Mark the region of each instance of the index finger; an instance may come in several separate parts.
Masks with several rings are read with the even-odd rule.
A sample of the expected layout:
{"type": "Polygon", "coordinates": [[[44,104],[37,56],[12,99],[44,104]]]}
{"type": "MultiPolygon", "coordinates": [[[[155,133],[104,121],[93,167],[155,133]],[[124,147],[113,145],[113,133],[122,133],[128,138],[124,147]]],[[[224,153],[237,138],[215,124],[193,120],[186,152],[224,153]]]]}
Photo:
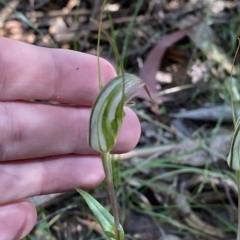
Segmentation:
{"type": "MultiPolygon", "coordinates": [[[[9,39],[0,37],[0,101],[13,100],[26,100],[30,99],[51,100],[65,103],[89,106],[93,103],[99,91],[98,80],[98,70],[97,57],[91,55],[69,50],[59,49],[51,49],[39,47],[9,39]]],[[[103,83],[107,82],[111,79],[116,76],[116,72],[110,63],[103,59],[100,59],[101,73],[103,83]]]]}

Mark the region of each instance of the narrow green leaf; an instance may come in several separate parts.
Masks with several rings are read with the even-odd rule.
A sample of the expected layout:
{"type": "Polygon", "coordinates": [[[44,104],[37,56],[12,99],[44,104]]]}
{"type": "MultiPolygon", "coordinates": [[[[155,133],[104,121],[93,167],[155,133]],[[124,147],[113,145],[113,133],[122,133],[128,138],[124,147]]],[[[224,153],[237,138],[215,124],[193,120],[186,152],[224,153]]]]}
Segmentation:
{"type": "Polygon", "coordinates": [[[228,156],[228,160],[227,161],[229,166],[233,169],[239,171],[240,169],[240,119],[239,117],[236,123],[235,128],[235,129],[231,145],[230,151],[228,156]]]}
{"type": "MultiPolygon", "coordinates": [[[[101,226],[104,232],[109,239],[114,240],[118,238],[115,235],[115,230],[114,219],[112,215],[96,200],[89,194],[87,192],[80,189],[77,189],[77,190],[81,195],[84,199],[94,215],[101,226]]],[[[124,238],[124,231],[121,225],[119,225],[119,230],[120,240],[123,240],[124,238]]]]}

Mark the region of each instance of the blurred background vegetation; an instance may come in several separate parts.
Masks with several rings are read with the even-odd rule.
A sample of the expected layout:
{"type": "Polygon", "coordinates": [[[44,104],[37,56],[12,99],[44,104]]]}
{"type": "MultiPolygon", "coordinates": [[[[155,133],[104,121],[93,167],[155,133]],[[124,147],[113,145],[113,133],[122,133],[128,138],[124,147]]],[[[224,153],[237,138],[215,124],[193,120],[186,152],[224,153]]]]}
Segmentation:
{"type": "MultiPolygon", "coordinates": [[[[155,109],[142,92],[136,97],[133,109],[139,117],[142,127],[142,135],[137,147],[134,151],[114,158],[122,159],[121,163],[116,161],[117,176],[116,183],[121,218],[127,235],[126,239],[160,240],[236,239],[237,207],[237,188],[234,172],[227,167],[226,159],[229,151],[233,128],[229,93],[231,67],[240,32],[240,1],[234,0],[225,1],[219,0],[141,0],[132,1],[122,0],[117,1],[109,0],[103,14],[103,27],[108,33],[120,52],[125,70],[143,77],[160,109],[155,109]]],[[[0,0],[0,36],[6,37],[45,47],[70,49],[96,55],[98,23],[102,0],[0,0]]],[[[32,198],[38,209],[38,221],[35,228],[26,239],[57,239],[61,240],[92,239],[105,239],[99,227],[80,196],[76,193],[67,193],[32,198]]],[[[115,59],[114,52],[106,36],[102,33],[100,54],[117,68],[118,64],[115,59]]],[[[238,103],[240,99],[238,65],[240,57],[237,57],[233,73],[233,83],[235,112],[239,112],[238,103]]],[[[105,205],[109,204],[105,186],[103,184],[92,192],[97,199],[105,205]]]]}

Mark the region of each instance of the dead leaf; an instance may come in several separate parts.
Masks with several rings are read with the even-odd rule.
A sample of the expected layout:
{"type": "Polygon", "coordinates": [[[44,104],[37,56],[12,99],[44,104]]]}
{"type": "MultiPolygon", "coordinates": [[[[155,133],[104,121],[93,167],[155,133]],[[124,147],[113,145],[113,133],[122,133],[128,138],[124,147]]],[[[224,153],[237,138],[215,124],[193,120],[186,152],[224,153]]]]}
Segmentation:
{"type": "MultiPolygon", "coordinates": [[[[181,219],[182,220],[190,227],[194,229],[198,230],[206,234],[217,237],[220,239],[224,239],[224,234],[222,230],[215,227],[204,221],[195,214],[190,205],[187,198],[184,194],[177,193],[175,189],[172,189],[168,187],[170,186],[162,182],[158,183],[166,187],[164,188],[151,188],[154,192],[158,192],[163,194],[165,195],[167,190],[167,192],[174,203],[174,204],[178,207],[181,219]]],[[[184,226],[182,223],[181,221],[182,226],[184,226]]]]}
{"type": "Polygon", "coordinates": [[[178,113],[170,114],[171,117],[183,119],[201,120],[204,121],[218,121],[220,116],[221,118],[222,116],[222,121],[227,122],[232,122],[232,111],[230,106],[213,106],[211,107],[205,107],[188,111],[183,111],[178,113]]]}
{"type": "Polygon", "coordinates": [[[20,0],[14,0],[12,1],[11,1],[4,7],[0,13],[0,27],[1,29],[4,25],[5,20],[6,20],[11,13],[16,9],[19,4],[20,0]]]}
{"type": "Polygon", "coordinates": [[[164,236],[159,239],[161,240],[182,240],[178,237],[173,235],[164,235],[164,236]]]}
{"type": "Polygon", "coordinates": [[[45,207],[50,205],[55,202],[57,202],[57,199],[60,200],[60,197],[64,194],[58,193],[54,194],[50,194],[37,196],[35,196],[28,199],[37,207],[45,207]]]}
{"type": "MultiPolygon", "coordinates": [[[[145,81],[151,94],[153,94],[157,93],[156,84],[156,75],[161,64],[162,59],[167,48],[181,39],[188,33],[189,29],[190,28],[186,28],[169,34],[162,37],[161,38],[155,46],[150,52],[147,57],[139,74],[139,77],[145,81]]],[[[148,99],[148,97],[144,91],[139,91],[137,97],[145,99],[148,99]]],[[[157,100],[156,98],[155,101],[157,100]]]]}
{"type": "Polygon", "coordinates": [[[150,161],[152,155],[157,156],[171,157],[176,156],[180,156],[177,161],[178,164],[184,164],[192,166],[203,166],[208,163],[211,163],[210,155],[214,161],[221,159],[225,156],[227,156],[230,147],[232,134],[228,132],[226,133],[220,134],[212,139],[211,138],[204,140],[210,150],[209,152],[201,148],[201,143],[199,139],[194,140],[186,139],[179,143],[159,146],[151,147],[136,149],[124,154],[118,155],[114,155],[114,159],[123,160],[135,157],[145,157],[143,158],[149,157],[150,161]]]}
{"type": "Polygon", "coordinates": [[[219,229],[215,227],[214,227],[207,223],[203,221],[193,212],[191,212],[188,216],[183,219],[186,221],[187,225],[193,228],[201,231],[207,234],[218,237],[221,239],[224,239],[224,235],[222,231],[219,229]]]}
{"type": "Polygon", "coordinates": [[[92,229],[96,231],[96,232],[102,236],[106,236],[105,235],[99,223],[98,222],[86,220],[79,217],[76,217],[77,220],[81,223],[85,225],[90,229],[92,229]]]}
{"type": "MultiPolygon", "coordinates": [[[[216,44],[217,40],[215,35],[213,31],[210,26],[203,22],[197,25],[196,25],[190,29],[189,30],[187,34],[192,41],[198,49],[199,49],[210,59],[218,63],[229,73],[231,72],[232,64],[232,60],[226,55],[221,47],[216,44]]],[[[189,15],[189,16],[183,19],[177,23],[180,29],[184,29],[188,26],[193,22],[195,22],[199,19],[197,17],[193,15],[189,15]]],[[[236,70],[234,66],[233,69],[233,73],[236,73],[236,70]]]]}
{"type": "Polygon", "coordinates": [[[201,231],[204,233],[209,234],[209,235],[218,237],[223,240],[224,236],[223,232],[219,229],[205,222],[198,217],[192,210],[187,200],[185,195],[181,194],[176,195],[176,194],[173,196],[172,197],[173,199],[178,206],[184,219],[188,226],[201,231]]]}

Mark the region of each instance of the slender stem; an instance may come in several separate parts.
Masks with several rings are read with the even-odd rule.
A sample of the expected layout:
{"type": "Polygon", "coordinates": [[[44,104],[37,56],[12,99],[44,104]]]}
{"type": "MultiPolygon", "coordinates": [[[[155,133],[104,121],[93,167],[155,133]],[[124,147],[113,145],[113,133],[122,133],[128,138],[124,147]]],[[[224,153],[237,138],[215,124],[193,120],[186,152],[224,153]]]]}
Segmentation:
{"type": "Polygon", "coordinates": [[[236,123],[236,119],[234,105],[235,97],[234,99],[233,86],[232,80],[233,81],[232,77],[233,75],[234,64],[238,54],[240,47],[240,38],[238,38],[238,45],[233,61],[231,71],[231,82],[229,83],[231,83],[230,87],[231,85],[230,92],[231,101],[232,115],[234,126],[236,123]]]}
{"type": "Polygon", "coordinates": [[[105,5],[106,5],[107,1],[108,0],[104,0],[104,1],[101,8],[100,14],[99,27],[100,25],[98,32],[97,49],[97,55],[98,71],[98,81],[100,90],[101,90],[103,86],[102,83],[101,75],[100,60],[100,43],[101,37],[102,21],[102,17],[105,5]]]}
{"type": "Polygon", "coordinates": [[[105,153],[101,153],[102,160],[106,177],[107,187],[111,205],[113,215],[114,219],[115,229],[115,235],[117,239],[118,240],[120,239],[119,226],[119,215],[118,213],[117,202],[114,187],[113,181],[112,164],[110,154],[109,152],[105,153]]]}
{"type": "Polygon", "coordinates": [[[240,172],[238,169],[236,172],[237,183],[238,189],[238,227],[237,240],[240,240],[240,172]]]}

